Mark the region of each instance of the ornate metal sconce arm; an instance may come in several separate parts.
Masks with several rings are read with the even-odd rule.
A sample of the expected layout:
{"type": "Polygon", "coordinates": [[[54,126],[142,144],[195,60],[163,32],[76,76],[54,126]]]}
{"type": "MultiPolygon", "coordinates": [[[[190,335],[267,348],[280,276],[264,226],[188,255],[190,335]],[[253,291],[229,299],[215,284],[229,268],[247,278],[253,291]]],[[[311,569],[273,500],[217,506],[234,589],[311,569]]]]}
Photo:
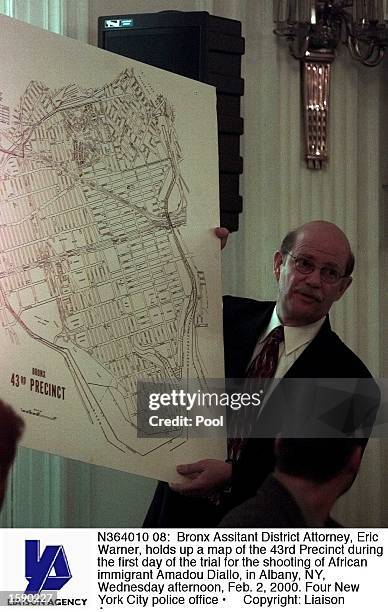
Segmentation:
{"type": "Polygon", "coordinates": [[[346,40],[346,45],[353,59],[354,59],[369,67],[374,67],[378,65],[383,58],[384,54],[384,48],[373,45],[370,43],[362,43],[356,39],[349,35],[346,40]]]}

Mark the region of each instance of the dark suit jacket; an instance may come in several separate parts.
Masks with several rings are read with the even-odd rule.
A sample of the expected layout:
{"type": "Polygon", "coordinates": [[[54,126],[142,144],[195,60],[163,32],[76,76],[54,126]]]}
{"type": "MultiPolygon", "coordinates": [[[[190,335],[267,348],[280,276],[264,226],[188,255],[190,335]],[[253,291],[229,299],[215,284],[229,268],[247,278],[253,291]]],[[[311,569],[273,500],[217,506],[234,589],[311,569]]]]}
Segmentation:
{"type": "MultiPolygon", "coordinates": [[[[328,316],[317,335],[285,374],[284,378],[359,379],[361,387],[363,379],[368,388],[367,392],[359,394],[368,396],[367,405],[362,408],[373,424],[380,397],[379,390],[366,366],[342,341],[332,330],[328,316]]],[[[257,341],[257,339],[269,323],[275,302],[259,302],[255,300],[225,296],[224,301],[224,332],[225,378],[243,377],[257,341]]],[[[253,439],[247,441],[239,460],[233,467],[232,495],[229,500],[229,507],[234,507],[255,494],[259,486],[274,467],[273,439],[269,438],[253,439]]],[[[275,391],[263,411],[268,415],[276,403],[275,391]]],[[[281,426],[279,421],[279,432],[281,426]]]]}
{"type": "MultiPolygon", "coordinates": [[[[233,465],[233,472],[231,492],[220,505],[216,506],[205,500],[182,496],[171,491],[166,483],[159,484],[144,523],[144,527],[214,527],[228,511],[254,495],[266,477],[273,471],[274,463],[273,438],[248,439],[237,463],[233,465]]],[[[258,338],[269,323],[275,302],[260,302],[250,299],[227,296],[223,299],[225,375],[226,378],[244,378],[246,370],[258,338]]],[[[365,365],[340,339],[331,329],[328,316],[318,334],[303,352],[286,374],[284,378],[353,378],[368,379],[376,390],[376,399],[371,410],[375,410],[379,395],[378,389],[365,365]]],[[[271,397],[265,410],[270,409],[271,397]]]]}
{"type": "MultiPolygon", "coordinates": [[[[297,503],[294,498],[282,484],[273,475],[269,475],[258,490],[256,495],[230,511],[222,520],[219,526],[230,528],[305,528],[310,526],[306,521],[297,503]]],[[[324,527],[340,527],[339,523],[329,518],[324,527]]]]}

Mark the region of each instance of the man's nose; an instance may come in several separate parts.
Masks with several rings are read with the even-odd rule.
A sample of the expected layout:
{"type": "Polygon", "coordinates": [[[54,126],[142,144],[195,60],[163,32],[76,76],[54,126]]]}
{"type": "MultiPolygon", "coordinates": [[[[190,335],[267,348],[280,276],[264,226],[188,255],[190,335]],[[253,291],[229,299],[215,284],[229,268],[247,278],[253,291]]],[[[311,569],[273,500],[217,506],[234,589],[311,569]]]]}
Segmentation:
{"type": "Polygon", "coordinates": [[[315,287],[321,286],[321,281],[322,281],[320,268],[316,267],[310,274],[306,275],[306,282],[311,286],[317,286],[315,287]]]}

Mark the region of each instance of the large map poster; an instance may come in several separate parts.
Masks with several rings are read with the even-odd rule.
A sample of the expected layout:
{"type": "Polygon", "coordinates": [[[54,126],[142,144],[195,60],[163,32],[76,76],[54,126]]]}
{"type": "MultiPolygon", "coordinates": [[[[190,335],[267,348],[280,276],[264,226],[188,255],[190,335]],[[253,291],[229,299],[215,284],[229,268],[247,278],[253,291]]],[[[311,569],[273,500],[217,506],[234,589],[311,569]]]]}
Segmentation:
{"type": "Polygon", "coordinates": [[[175,476],[175,464],[206,457],[224,458],[224,443],[219,440],[191,440],[187,430],[174,431],[164,439],[141,439],[137,437],[137,380],[166,380],[180,387],[188,379],[203,381],[223,376],[219,255],[219,244],[211,229],[218,224],[218,184],[215,91],[210,87],[1,16],[0,63],[0,326],[1,357],[0,396],[21,412],[26,423],[25,446],[134,473],[165,479],[175,476]]]}

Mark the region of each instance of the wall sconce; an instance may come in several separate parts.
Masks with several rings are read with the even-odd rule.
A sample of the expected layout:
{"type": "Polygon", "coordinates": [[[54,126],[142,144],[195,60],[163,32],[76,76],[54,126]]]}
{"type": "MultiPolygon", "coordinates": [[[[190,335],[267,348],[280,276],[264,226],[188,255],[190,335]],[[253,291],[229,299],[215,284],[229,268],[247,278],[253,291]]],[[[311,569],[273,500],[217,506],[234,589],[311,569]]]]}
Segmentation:
{"type": "Polygon", "coordinates": [[[301,63],[305,151],[308,169],[320,169],[327,160],[327,142],[329,107],[330,72],[336,49],[340,41],[346,45],[352,57],[367,66],[376,66],[383,58],[385,49],[388,44],[388,0],[274,0],[274,18],[275,26],[274,33],[288,41],[291,55],[301,63]]]}

